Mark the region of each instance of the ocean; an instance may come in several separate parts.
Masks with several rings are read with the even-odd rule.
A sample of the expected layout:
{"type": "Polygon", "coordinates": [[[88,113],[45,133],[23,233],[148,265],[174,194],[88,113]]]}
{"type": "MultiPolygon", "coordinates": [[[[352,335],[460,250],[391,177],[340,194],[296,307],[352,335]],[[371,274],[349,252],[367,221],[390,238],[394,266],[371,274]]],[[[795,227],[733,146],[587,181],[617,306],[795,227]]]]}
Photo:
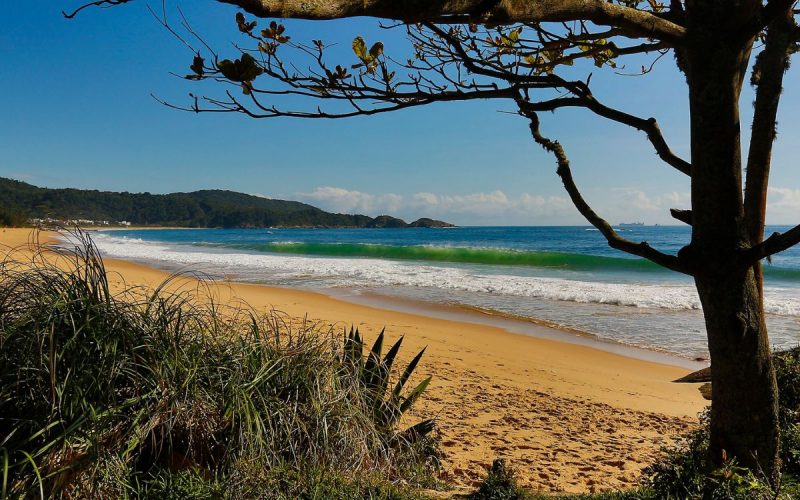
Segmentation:
{"type": "MultiPolygon", "coordinates": [[[[440,229],[206,229],[104,231],[94,234],[95,243],[105,256],[136,261],[173,271],[186,270],[200,271],[213,278],[316,290],[356,302],[420,304],[476,309],[498,316],[564,327],[604,342],[626,345],[673,354],[687,359],[708,358],[700,303],[691,278],[661,268],[656,265],[609,248],[597,230],[587,227],[461,227],[440,229]]],[[[779,348],[800,345],[800,247],[774,257],[771,264],[765,264],[765,305],[772,344],[779,348]]],[[[690,240],[690,228],[666,226],[625,226],[618,229],[630,240],[645,241],[663,251],[674,253],[690,240]]],[[[768,227],[767,234],[788,228],[768,227]]]]}

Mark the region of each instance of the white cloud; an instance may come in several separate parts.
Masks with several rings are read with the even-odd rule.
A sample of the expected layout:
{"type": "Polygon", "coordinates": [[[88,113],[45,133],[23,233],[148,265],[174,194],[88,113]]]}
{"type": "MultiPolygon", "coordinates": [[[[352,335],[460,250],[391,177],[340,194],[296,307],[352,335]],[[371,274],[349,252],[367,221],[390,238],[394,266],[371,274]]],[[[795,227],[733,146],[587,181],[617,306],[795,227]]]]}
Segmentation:
{"type": "Polygon", "coordinates": [[[592,192],[593,196],[589,203],[596,209],[598,213],[612,223],[635,221],[642,221],[646,223],[677,224],[678,222],[670,216],[669,208],[689,209],[691,205],[690,193],[676,191],[661,193],[649,191],[628,187],[620,187],[592,192]]]}
{"type": "Polygon", "coordinates": [[[412,206],[419,210],[434,210],[441,213],[458,213],[468,215],[485,215],[491,213],[497,213],[507,209],[512,203],[502,191],[497,190],[489,193],[474,193],[463,195],[438,195],[431,193],[417,193],[412,196],[412,206]]]}
{"type": "MultiPolygon", "coordinates": [[[[374,216],[385,214],[396,216],[411,221],[421,217],[430,217],[467,225],[530,225],[547,224],[582,225],[586,223],[566,196],[530,193],[512,196],[501,190],[453,195],[422,191],[405,196],[393,193],[373,194],[339,187],[325,186],[316,188],[310,192],[297,193],[292,197],[330,211],[344,213],[358,213],[374,216]]],[[[612,223],[641,220],[647,223],[678,224],[669,214],[669,208],[690,209],[691,201],[690,193],[676,191],[660,193],[628,187],[589,190],[588,202],[598,213],[612,223]]],[[[768,222],[772,224],[800,224],[800,190],[772,186],[769,190],[768,222]]]]}
{"type": "Polygon", "coordinates": [[[388,214],[404,218],[409,221],[422,217],[437,218],[463,224],[524,224],[575,223],[580,221],[576,217],[576,212],[567,198],[524,193],[515,197],[510,197],[501,190],[454,195],[447,195],[428,192],[418,192],[406,197],[393,193],[373,194],[336,187],[325,186],[317,188],[307,193],[297,193],[296,198],[330,211],[349,213],[361,213],[373,216],[383,214],[388,214]]]}
{"type": "Polygon", "coordinates": [[[523,193],[520,197],[520,208],[524,210],[545,215],[549,214],[554,215],[572,213],[575,211],[571,202],[568,198],[564,197],[553,196],[531,195],[527,193],[523,193]]]}
{"type": "MultiPolygon", "coordinates": [[[[460,194],[443,194],[427,191],[421,191],[405,196],[393,193],[375,194],[337,187],[324,186],[305,193],[296,193],[294,197],[329,211],[348,213],[360,213],[372,216],[388,214],[411,221],[421,217],[429,217],[466,225],[583,225],[587,223],[577,211],[568,197],[548,194],[528,193],[510,195],[501,190],[460,194]]],[[[597,213],[613,224],[638,220],[648,223],[679,224],[669,214],[669,208],[690,208],[690,193],[676,191],[659,193],[628,187],[589,190],[587,200],[597,213]]],[[[800,221],[800,190],[770,188],[770,207],[776,214],[782,214],[782,224],[790,213],[800,221]]]]}
{"type": "Polygon", "coordinates": [[[639,211],[657,211],[659,208],[647,194],[642,191],[628,191],[622,200],[630,207],[634,208],[639,211]]]}
{"type": "Polygon", "coordinates": [[[667,213],[670,208],[689,208],[690,204],[690,194],[687,192],[683,193],[675,192],[662,193],[656,194],[648,193],[642,190],[633,188],[613,188],[609,190],[613,195],[614,208],[624,213],[630,214],[632,209],[642,216],[653,215],[657,216],[663,213],[667,213]]]}
{"type": "Polygon", "coordinates": [[[385,214],[399,210],[402,202],[402,196],[391,193],[376,195],[335,187],[318,187],[309,193],[297,193],[297,198],[311,204],[315,204],[327,210],[340,213],[361,213],[375,215],[385,214]]]}
{"type": "Polygon", "coordinates": [[[673,191],[674,192],[666,193],[656,198],[656,205],[662,208],[677,208],[688,209],[691,204],[691,197],[689,192],[680,193],[673,191]]]}
{"type": "Polygon", "coordinates": [[[426,192],[420,192],[412,195],[412,202],[419,204],[423,206],[438,205],[439,200],[438,196],[432,193],[426,192]]]}
{"type": "Polygon", "coordinates": [[[768,189],[769,200],[768,207],[776,209],[789,209],[795,211],[800,210],[800,190],[794,189],[772,187],[768,189]]]}
{"type": "Polygon", "coordinates": [[[769,187],[768,193],[767,218],[769,223],[776,224],[795,224],[800,223],[800,189],[795,189],[776,187],[769,187]]]}

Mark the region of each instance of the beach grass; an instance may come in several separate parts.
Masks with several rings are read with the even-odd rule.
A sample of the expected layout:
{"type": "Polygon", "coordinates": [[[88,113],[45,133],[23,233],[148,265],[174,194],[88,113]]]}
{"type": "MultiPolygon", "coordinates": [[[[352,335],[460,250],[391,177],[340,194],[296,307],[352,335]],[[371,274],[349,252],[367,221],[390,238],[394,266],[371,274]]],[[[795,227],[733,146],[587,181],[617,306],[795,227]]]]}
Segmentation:
{"type": "MultiPolygon", "coordinates": [[[[173,276],[155,289],[109,284],[112,278],[87,234],[78,232],[71,236],[75,248],[33,252],[23,260],[7,256],[0,264],[0,430],[0,498],[56,497],[149,498],[441,498],[449,487],[439,476],[440,452],[431,421],[412,422],[407,411],[424,393],[430,379],[413,376],[423,354],[398,356],[402,341],[381,332],[370,346],[355,329],[343,332],[275,312],[260,314],[243,304],[218,303],[206,281],[173,276]],[[400,357],[411,361],[400,366],[400,357]]],[[[785,482],[777,494],[729,463],[721,469],[709,469],[704,449],[708,431],[702,425],[646,474],[645,485],[629,491],[562,495],[527,490],[518,486],[512,468],[497,460],[474,491],[454,496],[479,500],[555,498],[605,500],[673,498],[784,498],[800,491],[793,479],[798,468],[798,439],[788,439],[784,448],[785,482]]],[[[800,351],[792,351],[778,360],[784,436],[798,435],[800,351]]]]}
{"type": "MultiPolygon", "coordinates": [[[[267,491],[289,498],[303,496],[318,497],[323,490],[389,494],[402,498],[404,488],[436,486],[437,446],[432,437],[414,425],[412,434],[399,427],[399,415],[420,396],[425,387],[394,391],[390,399],[363,383],[362,367],[373,368],[373,354],[357,364],[342,335],[307,322],[298,324],[279,314],[260,315],[244,306],[221,306],[199,289],[182,289],[176,276],[154,291],[132,286],[113,292],[103,262],[89,238],[78,231],[76,247],[55,257],[36,253],[26,262],[7,257],[0,266],[0,428],[9,429],[0,442],[1,497],[220,497],[260,498],[267,491]],[[376,400],[392,419],[375,419],[376,400]]],[[[388,386],[389,369],[379,383],[388,386]]],[[[408,380],[413,367],[400,376],[408,380]]],[[[379,357],[377,367],[386,368],[379,357]]]]}

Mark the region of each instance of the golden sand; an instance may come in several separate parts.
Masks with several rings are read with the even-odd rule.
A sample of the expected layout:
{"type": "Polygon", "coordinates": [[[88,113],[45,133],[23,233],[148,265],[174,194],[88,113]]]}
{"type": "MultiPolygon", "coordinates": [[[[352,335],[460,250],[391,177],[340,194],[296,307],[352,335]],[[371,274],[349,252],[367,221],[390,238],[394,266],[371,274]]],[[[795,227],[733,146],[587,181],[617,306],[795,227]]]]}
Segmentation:
{"type": "MultiPolygon", "coordinates": [[[[422,376],[433,374],[433,381],[415,411],[415,417],[437,417],[444,454],[444,467],[447,478],[458,486],[471,486],[482,477],[494,458],[504,458],[515,469],[522,486],[551,491],[581,492],[631,487],[637,483],[642,468],[657,458],[659,449],[696,422],[696,415],[706,405],[695,385],[670,383],[692,370],[632,358],[586,346],[515,334],[496,327],[442,319],[354,304],[309,291],[225,282],[211,285],[215,295],[223,302],[239,299],[264,312],[274,308],[298,319],[307,316],[309,320],[342,329],[352,324],[358,327],[370,343],[384,326],[389,342],[404,335],[403,355],[407,358],[426,345],[427,350],[418,370],[422,376]]],[[[169,275],[165,272],[126,261],[105,260],[114,284],[158,285],[169,275]]],[[[30,229],[0,229],[0,249],[24,245],[29,239],[30,229]]]]}

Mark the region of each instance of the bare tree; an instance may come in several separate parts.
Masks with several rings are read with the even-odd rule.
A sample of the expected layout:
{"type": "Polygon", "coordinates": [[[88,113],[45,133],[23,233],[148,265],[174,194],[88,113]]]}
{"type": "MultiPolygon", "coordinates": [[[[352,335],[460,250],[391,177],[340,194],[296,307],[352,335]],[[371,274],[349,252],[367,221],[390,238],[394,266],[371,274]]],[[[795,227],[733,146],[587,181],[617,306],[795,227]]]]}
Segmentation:
{"type": "MultiPolygon", "coordinates": [[[[400,60],[385,53],[383,43],[368,44],[359,36],[351,43],[358,64],[329,64],[324,41],[295,41],[276,20],[260,25],[238,12],[235,23],[247,42],[233,60],[223,59],[197,36],[199,47],[187,79],[214,80],[233,87],[216,97],[192,95],[192,103],[182,108],[198,112],[238,112],[253,117],[339,118],[393,111],[437,102],[482,99],[508,99],[529,122],[533,140],[554,156],[560,178],[577,209],[616,248],[693,277],[703,306],[713,371],[711,422],[711,451],[714,462],[736,457],[739,463],[776,479],[779,472],[778,449],[777,391],[764,313],[761,261],[800,242],[800,227],[764,238],[768,178],[783,78],[800,35],[795,19],[794,0],[671,0],[668,5],[655,0],[429,0],[424,2],[392,0],[217,0],[237,6],[256,17],[319,19],[367,16],[394,21],[396,29],[405,29],[412,48],[411,57],[400,60]],[[643,132],[663,162],[691,181],[691,210],[671,210],[674,217],[692,227],[691,242],[675,255],[666,254],[643,242],[628,241],[588,205],[574,182],[565,148],[541,132],[539,113],[574,106],[643,132]],[[563,67],[587,60],[599,67],[614,66],[627,56],[649,54],[654,60],[670,52],[686,79],[690,107],[691,157],[683,160],[670,149],[655,118],[643,117],[604,104],[592,93],[590,81],[563,77],[563,67]],[[750,83],[755,87],[755,111],[744,177],[742,167],[739,110],[740,92],[754,53],[750,83]]],[[[128,0],[100,0],[92,5],[119,4],[128,0]]]]}

